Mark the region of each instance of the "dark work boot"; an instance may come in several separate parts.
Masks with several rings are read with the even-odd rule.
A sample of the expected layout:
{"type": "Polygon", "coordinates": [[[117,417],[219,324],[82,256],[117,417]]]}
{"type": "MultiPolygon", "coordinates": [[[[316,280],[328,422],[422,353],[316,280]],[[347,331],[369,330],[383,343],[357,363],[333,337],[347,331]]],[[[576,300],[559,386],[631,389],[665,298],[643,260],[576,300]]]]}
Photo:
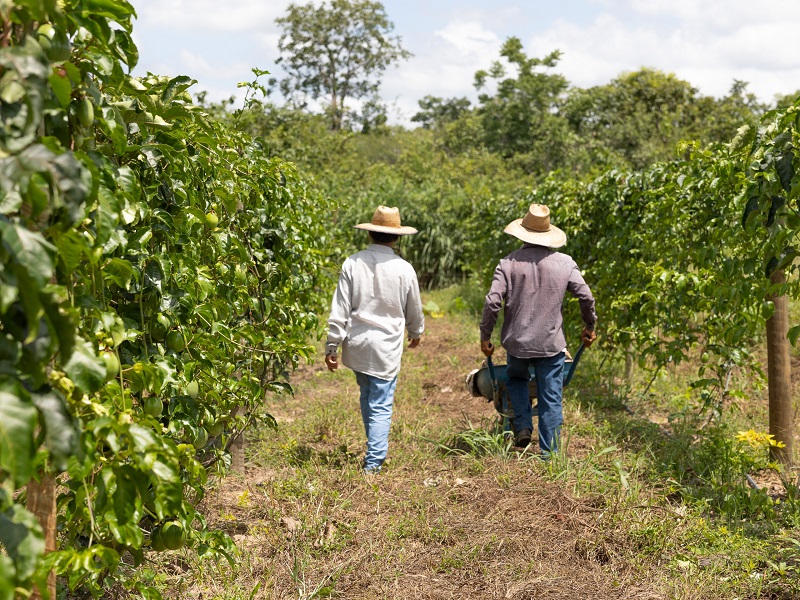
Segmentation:
{"type": "Polygon", "coordinates": [[[524,448],[530,444],[532,435],[532,431],[529,429],[523,429],[515,433],[514,444],[516,446],[524,448]]]}

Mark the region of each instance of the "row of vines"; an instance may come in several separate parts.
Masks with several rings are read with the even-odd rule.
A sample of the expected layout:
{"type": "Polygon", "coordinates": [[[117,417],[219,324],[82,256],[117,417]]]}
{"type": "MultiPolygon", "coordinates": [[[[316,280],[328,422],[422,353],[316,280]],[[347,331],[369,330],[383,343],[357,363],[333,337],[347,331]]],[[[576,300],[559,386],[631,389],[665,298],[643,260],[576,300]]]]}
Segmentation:
{"type": "MultiPolygon", "coordinates": [[[[420,166],[418,154],[434,158],[423,143],[398,155],[390,165],[374,164],[351,176],[358,181],[339,215],[345,223],[368,219],[374,199],[360,189],[378,189],[384,203],[399,205],[405,220],[421,230],[402,250],[418,271],[423,285],[434,287],[462,280],[485,292],[498,259],[518,246],[518,241],[502,232],[506,224],[524,214],[531,201],[550,205],[554,222],[568,233],[566,251],[576,259],[596,295],[603,353],[634,357],[654,375],[666,366],[700,358],[694,394],[706,414],[718,414],[723,403],[741,394],[731,382],[737,369],[760,369],[751,351],[772,329],[784,344],[781,357],[771,356],[787,372],[788,344],[800,338],[800,326],[785,327],[785,299],[800,298],[797,257],[800,250],[800,135],[798,121],[800,102],[790,107],[765,113],[758,127],[743,126],[731,143],[707,145],[687,141],[678,146],[676,158],[638,171],[610,170],[586,182],[557,171],[527,193],[516,190],[524,182],[504,180],[502,164],[491,164],[499,182],[470,155],[420,166]]],[[[790,419],[772,431],[787,448],[777,458],[791,458],[790,419]]],[[[568,335],[575,344],[581,328],[577,311],[566,311],[568,335]]],[[[777,393],[777,373],[770,373],[770,394],[777,393]]],[[[358,238],[349,240],[355,249],[358,238]]]]}
{"type": "MultiPolygon", "coordinates": [[[[800,297],[800,284],[796,275],[800,211],[797,203],[800,186],[798,113],[800,105],[767,114],[760,129],[743,128],[730,144],[704,148],[688,143],[679,148],[680,159],[635,173],[609,172],[586,185],[563,185],[553,182],[538,189],[531,199],[553,199],[562,209],[562,221],[571,237],[570,250],[584,267],[598,297],[606,347],[632,353],[656,369],[700,355],[700,379],[696,383],[706,406],[714,407],[730,393],[729,379],[732,368],[752,364],[749,354],[753,341],[764,337],[764,327],[774,316],[777,299],[800,297]]],[[[800,327],[782,333],[785,343],[796,340],[800,327]]]]}
{"type": "MultiPolygon", "coordinates": [[[[565,229],[569,240],[565,250],[577,260],[597,299],[603,352],[637,357],[640,365],[654,371],[688,360],[699,360],[698,378],[693,385],[702,413],[719,416],[724,403],[741,395],[730,382],[736,368],[761,369],[751,353],[755,342],[767,338],[769,354],[770,431],[784,447],[773,447],[773,456],[785,463],[792,460],[792,414],[789,384],[789,344],[800,338],[800,326],[788,327],[786,299],[800,297],[800,279],[797,275],[800,240],[800,100],[791,107],[766,113],[758,129],[744,126],[729,144],[702,145],[686,142],[679,146],[677,159],[632,172],[611,170],[589,182],[574,181],[555,173],[528,195],[515,201],[479,205],[468,223],[467,237],[481,241],[468,248],[476,266],[474,272],[486,280],[491,271],[479,265],[490,265],[517,243],[501,233],[504,224],[523,213],[529,202],[549,204],[558,225],[565,229]]],[[[580,324],[573,323],[570,330],[580,331],[580,324]]]]}
{"type": "MultiPolygon", "coordinates": [[[[597,297],[601,346],[606,354],[632,357],[655,374],[668,365],[701,359],[694,393],[704,411],[717,414],[724,402],[741,394],[731,382],[738,368],[759,369],[751,350],[777,322],[775,307],[800,296],[797,258],[800,247],[800,162],[798,122],[799,104],[765,114],[757,127],[743,126],[732,141],[708,146],[686,141],[677,148],[676,159],[636,171],[610,170],[586,182],[556,171],[529,193],[518,191],[525,185],[505,172],[503,164],[478,153],[444,159],[424,141],[405,149],[385,165],[379,162],[350,173],[345,180],[348,203],[338,210],[343,224],[368,219],[378,193],[383,203],[400,205],[404,220],[421,231],[403,247],[404,256],[416,266],[422,284],[431,288],[463,280],[484,293],[498,259],[518,246],[518,241],[502,232],[506,224],[524,214],[531,201],[550,205],[555,223],[567,231],[568,243],[565,249],[579,264],[597,297]]],[[[576,311],[566,311],[568,334],[575,343],[581,328],[576,311]]],[[[800,338],[800,325],[789,330],[782,323],[775,333],[784,342],[800,338]]],[[[782,460],[791,456],[791,437],[785,430],[772,432],[786,445],[782,460]]],[[[788,345],[778,362],[787,370],[788,345]]],[[[776,393],[777,373],[770,376],[770,392],[776,393]]],[[[346,242],[356,249],[360,239],[354,235],[346,242]]]]}
{"type": "Polygon", "coordinates": [[[316,331],[324,264],[326,203],[309,191],[291,164],[269,157],[261,142],[214,121],[194,104],[187,90],[194,82],[186,77],[130,76],[138,55],[130,34],[134,8],[124,0],[18,0],[0,3],[0,409],[0,599],[29,595],[34,588],[46,595],[55,573],[70,587],[101,597],[116,589],[135,589],[147,597],[159,597],[136,574],[149,552],[188,546],[202,556],[229,556],[233,545],[224,533],[208,530],[196,508],[210,476],[224,472],[230,463],[229,447],[254,419],[271,419],[263,411],[265,393],[286,391],[286,371],[311,352],[308,335],[316,331]],[[37,516],[43,498],[58,535],[37,516]]]}

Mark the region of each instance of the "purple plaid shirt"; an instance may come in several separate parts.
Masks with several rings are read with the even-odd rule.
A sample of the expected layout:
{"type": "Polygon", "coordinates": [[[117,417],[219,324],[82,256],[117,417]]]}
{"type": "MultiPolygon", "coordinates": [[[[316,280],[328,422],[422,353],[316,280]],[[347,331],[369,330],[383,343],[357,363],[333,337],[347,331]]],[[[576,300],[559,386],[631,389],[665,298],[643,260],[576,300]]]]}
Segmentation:
{"type": "Polygon", "coordinates": [[[490,340],[500,309],[505,301],[505,316],[501,333],[501,343],[508,353],[519,358],[536,358],[554,356],[567,348],[563,328],[562,305],[567,290],[579,300],[582,318],[588,329],[594,329],[597,318],[595,311],[595,301],[576,264],[570,256],[545,247],[525,244],[522,248],[501,259],[494,273],[492,284],[485,301],[480,328],[481,341],[490,340]]]}

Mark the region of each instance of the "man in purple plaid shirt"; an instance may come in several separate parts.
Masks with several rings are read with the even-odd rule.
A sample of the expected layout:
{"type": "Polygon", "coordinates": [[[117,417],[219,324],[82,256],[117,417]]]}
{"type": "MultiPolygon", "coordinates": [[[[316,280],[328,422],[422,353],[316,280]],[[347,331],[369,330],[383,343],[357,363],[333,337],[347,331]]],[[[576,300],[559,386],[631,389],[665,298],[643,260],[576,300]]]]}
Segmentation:
{"type": "Polygon", "coordinates": [[[596,338],[595,327],[597,319],[593,295],[572,258],[555,250],[566,243],[566,233],[550,224],[550,212],[546,205],[532,204],[524,218],[513,221],[503,231],[525,242],[522,247],[499,261],[485,303],[480,327],[482,352],[488,357],[495,351],[490,339],[500,310],[506,304],[500,342],[507,352],[507,389],[514,416],[511,423],[516,446],[525,447],[530,444],[533,430],[531,402],[528,395],[529,365],[533,365],[537,387],[539,435],[539,449],[545,458],[558,450],[559,433],[563,421],[562,396],[566,341],[563,329],[562,304],[567,291],[578,298],[584,325],[581,342],[588,348],[596,338]]]}

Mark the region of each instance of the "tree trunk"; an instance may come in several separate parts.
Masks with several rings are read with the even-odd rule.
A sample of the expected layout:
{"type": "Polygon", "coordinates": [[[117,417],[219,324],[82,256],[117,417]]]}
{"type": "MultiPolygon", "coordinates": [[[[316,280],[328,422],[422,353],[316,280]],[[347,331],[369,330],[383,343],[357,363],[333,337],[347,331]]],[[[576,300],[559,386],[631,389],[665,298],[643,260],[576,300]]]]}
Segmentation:
{"type": "Polygon", "coordinates": [[[337,99],[337,94],[334,88],[331,95],[331,103],[330,107],[331,113],[331,130],[338,131],[341,127],[341,119],[339,115],[339,111],[337,99]]]}
{"type": "Polygon", "coordinates": [[[244,433],[242,432],[230,446],[231,460],[231,470],[236,473],[243,475],[245,474],[245,463],[244,450],[245,446],[244,433]]]}
{"type": "Polygon", "coordinates": [[[633,380],[634,368],[634,358],[633,353],[630,346],[626,352],[625,371],[625,380],[626,384],[631,385],[633,380]]]}
{"type": "MultiPolygon", "coordinates": [[[[245,433],[243,430],[232,443],[229,447],[229,451],[231,455],[231,470],[236,473],[243,475],[245,474],[245,433]]],[[[242,408],[237,408],[234,414],[238,416],[238,415],[243,413],[242,408]]]]}
{"type": "MultiPolygon", "coordinates": [[[[790,344],[788,338],[788,298],[784,295],[776,296],[768,298],[774,303],[775,310],[771,318],[767,320],[768,383],[769,393],[769,432],[776,440],[786,445],[782,448],[771,447],[771,457],[786,466],[791,466],[792,460],[793,432],[793,419],[790,368],[790,344]]],[[[770,276],[773,283],[785,283],[784,271],[777,271],[770,276]]]]}
{"type": "MultiPolygon", "coordinates": [[[[32,479],[27,486],[27,509],[37,517],[43,529],[45,537],[45,553],[50,553],[56,551],[56,518],[57,514],[55,477],[47,473],[42,476],[41,482],[32,479]]],[[[56,577],[54,572],[50,572],[47,581],[47,585],[50,598],[55,598],[56,590],[56,577]]],[[[42,598],[40,590],[34,589],[31,598],[38,600],[42,598]]]]}

